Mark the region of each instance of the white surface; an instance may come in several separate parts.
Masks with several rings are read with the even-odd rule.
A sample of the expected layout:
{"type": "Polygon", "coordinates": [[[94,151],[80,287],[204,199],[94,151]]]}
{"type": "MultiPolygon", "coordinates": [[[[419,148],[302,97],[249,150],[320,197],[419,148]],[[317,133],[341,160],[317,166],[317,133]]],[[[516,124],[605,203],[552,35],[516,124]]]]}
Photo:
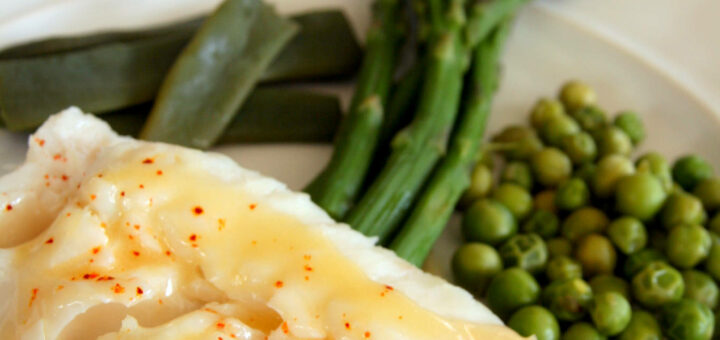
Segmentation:
{"type": "MultiPolygon", "coordinates": [[[[504,124],[523,122],[530,107],[539,96],[553,96],[562,82],[570,78],[584,79],[598,90],[600,105],[612,112],[627,108],[638,111],[646,121],[649,137],[641,149],[657,149],[672,158],[687,152],[695,152],[707,158],[720,170],[720,37],[720,22],[713,17],[720,12],[720,2],[713,0],[676,1],[670,0],[599,1],[587,0],[539,0],[529,6],[519,16],[505,53],[503,80],[494,107],[488,131],[493,132],[504,124]]],[[[222,147],[218,150],[230,155],[242,165],[287,182],[291,188],[299,189],[322,167],[330,154],[329,146],[304,146],[266,145],[222,147]]],[[[320,7],[342,7],[351,18],[360,36],[368,26],[370,0],[274,0],[281,12],[286,13],[320,7]]],[[[189,11],[199,4],[210,7],[217,0],[154,0],[155,12],[141,11],[146,24],[161,22],[185,8],[189,11]]],[[[19,162],[24,152],[23,138],[0,132],[0,171],[7,171],[19,162]]],[[[26,10],[34,4],[60,4],[85,1],[130,6],[128,0],[34,0],[22,5],[16,0],[0,0],[0,8],[15,10],[28,20],[33,20],[33,13],[26,10]]],[[[429,265],[434,271],[445,272],[451,247],[440,245],[429,265]]],[[[4,10],[0,15],[0,46],[7,41],[11,25],[17,17],[4,10]]],[[[131,27],[139,22],[125,19],[109,20],[114,12],[102,10],[103,16],[87,19],[88,27],[93,23],[114,22],[131,27]]],[[[43,21],[43,25],[27,25],[45,35],[60,27],[43,21]]],[[[81,15],[75,23],[80,28],[88,15],[81,15]]],[[[147,6],[148,1],[137,1],[136,6],[147,6]]]]}

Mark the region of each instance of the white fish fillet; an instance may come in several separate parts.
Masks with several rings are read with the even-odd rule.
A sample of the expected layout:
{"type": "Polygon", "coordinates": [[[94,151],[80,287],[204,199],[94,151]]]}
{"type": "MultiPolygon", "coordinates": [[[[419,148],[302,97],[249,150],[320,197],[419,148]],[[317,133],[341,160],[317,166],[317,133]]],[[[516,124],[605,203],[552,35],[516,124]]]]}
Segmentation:
{"type": "MultiPolygon", "coordinates": [[[[25,165],[0,179],[0,293],[0,339],[86,339],[104,335],[102,339],[381,339],[422,339],[422,335],[406,333],[398,321],[381,319],[384,314],[431,315],[441,323],[475,327],[500,340],[517,338],[499,319],[467,292],[418,269],[384,249],[373,245],[376,241],[332,220],[304,194],[292,192],[283,183],[242,168],[224,156],[158,143],[149,143],[118,136],[103,122],[73,107],[50,118],[31,138],[25,165]],[[323,283],[299,283],[279,269],[293,263],[292,243],[287,255],[272,251],[266,262],[254,256],[260,252],[243,244],[269,235],[260,229],[277,230],[288,221],[297,221],[302,235],[278,235],[278,243],[303,240],[298,246],[313,250],[310,244],[319,239],[318,257],[318,263],[345,263],[362,275],[346,287],[351,292],[355,283],[388,288],[379,295],[398,294],[389,307],[414,305],[418,311],[364,310],[350,302],[365,301],[337,293],[331,286],[351,273],[322,274],[323,267],[305,276],[322,275],[323,283]],[[278,222],[254,226],[242,224],[255,222],[250,212],[241,212],[243,221],[210,217],[214,213],[241,214],[227,209],[225,201],[219,200],[229,192],[243,209],[257,209],[258,221],[272,221],[279,213],[278,222]],[[274,287],[258,286],[273,275],[281,275],[274,287]],[[190,200],[204,198],[207,202],[187,202],[188,210],[173,211],[190,200]],[[197,191],[205,183],[216,192],[197,191]],[[322,258],[327,253],[337,252],[334,259],[322,258]]],[[[457,332],[452,339],[474,339],[470,332],[457,332]]]]}

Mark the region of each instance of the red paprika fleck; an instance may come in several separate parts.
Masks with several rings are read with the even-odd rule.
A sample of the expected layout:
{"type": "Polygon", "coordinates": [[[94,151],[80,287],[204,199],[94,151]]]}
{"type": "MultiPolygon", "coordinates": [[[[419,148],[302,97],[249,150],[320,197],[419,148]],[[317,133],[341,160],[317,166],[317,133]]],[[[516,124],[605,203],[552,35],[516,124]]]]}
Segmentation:
{"type": "Polygon", "coordinates": [[[137,257],[138,256],[140,255],[140,252],[136,251],[132,251],[132,254],[137,257]]]}
{"type": "Polygon", "coordinates": [[[5,209],[7,211],[11,211],[13,208],[14,207],[10,204],[6,204],[5,209]]]}
{"type": "Polygon", "coordinates": [[[216,327],[220,329],[223,329],[225,326],[225,324],[221,322],[217,322],[219,323],[216,323],[216,327]]]}
{"type": "Polygon", "coordinates": [[[312,267],[308,265],[304,265],[304,270],[307,271],[312,272],[313,270],[313,268],[312,267]]]}
{"type": "Polygon", "coordinates": [[[138,295],[142,295],[144,293],[141,287],[138,286],[136,289],[137,296],[138,295]]]}
{"type": "Polygon", "coordinates": [[[349,330],[351,329],[351,326],[349,322],[345,322],[345,327],[348,331],[349,330]]]}
{"type": "Polygon", "coordinates": [[[46,243],[44,244],[51,244],[55,241],[54,240],[52,237],[50,238],[44,242],[46,243]]]}
{"type": "Polygon", "coordinates": [[[88,273],[83,275],[83,279],[87,280],[92,279],[94,279],[98,277],[100,275],[96,273],[88,273]]]}
{"type": "Polygon", "coordinates": [[[66,181],[70,178],[66,175],[64,173],[61,177],[61,179],[64,181],[66,181]]]}
{"type": "Polygon", "coordinates": [[[165,253],[166,256],[170,256],[173,254],[168,250],[166,250],[165,253]]]}
{"type": "Polygon", "coordinates": [[[275,287],[278,288],[282,288],[284,284],[283,281],[276,281],[275,283],[275,287]]]}
{"type": "Polygon", "coordinates": [[[41,147],[43,147],[45,145],[45,141],[44,139],[36,138],[35,139],[36,143],[41,147]]]}
{"type": "Polygon", "coordinates": [[[60,160],[62,157],[63,156],[59,154],[55,154],[53,157],[54,160],[60,160]]]}
{"type": "Polygon", "coordinates": [[[367,330],[364,334],[365,339],[366,338],[370,338],[371,337],[371,333],[368,331],[367,330]]]}
{"type": "Polygon", "coordinates": [[[125,191],[121,191],[120,195],[123,197],[125,196],[125,191]]]}
{"type": "Polygon", "coordinates": [[[257,204],[250,204],[249,207],[250,210],[254,210],[257,206],[257,204]]]}
{"type": "Polygon", "coordinates": [[[142,184],[140,184],[139,187],[140,189],[144,189],[144,185],[142,184]]]}
{"type": "Polygon", "coordinates": [[[163,171],[161,170],[157,170],[156,174],[159,175],[157,176],[163,175],[163,171]]]}
{"type": "Polygon", "coordinates": [[[283,332],[286,334],[290,333],[289,332],[289,328],[287,322],[283,322],[282,327],[283,332]]]}
{"type": "Polygon", "coordinates": [[[202,207],[198,206],[195,206],[193,209],[193,213],[197,216],[201,215],[204,211],[202,207]]]}
{"type": "Polygon", "coordinates": [[[154,163],[154,160],[151,158],[147,158],[143,160],[142,163],[145,164],[150,164],[154,163]]]}
{"type": "Polygon", "coordinates": [[[99,253],[101,249],[101,247],[96,247],[92,249],[92,253],[95,254],[99,253]]]}
{"type": "Polygon", "coordinates": [[[194,242],[195,241],[197,240],[197,235],[195,234],[191,234],[189,238],[189,240],[194,242]]]}
{"type": "Polygon", "coordinates": [[[140,226],[136,224],[132,227],[134,227],[134,229],[139,230],[140,228],[140,226]]]}
{"type": "Polygon", "coordinates": [[[112,291],[117,294],[120,294],[124,292],[124,287],[122,286],[118,283],[117,283],[112,287],[112,291]]]}
{"type": "Polygon", "coordinates": [[[91,200],[94,200],[98,197],[94,194],[91,194],[90,196],[91,200]]]}
{"type": "Polygon", "coordinates": [[[28,307],[31,307],[34,301],[36,300],[39,289],[37,288],[33,288],[31,292],[31,296],[28,307]]]}

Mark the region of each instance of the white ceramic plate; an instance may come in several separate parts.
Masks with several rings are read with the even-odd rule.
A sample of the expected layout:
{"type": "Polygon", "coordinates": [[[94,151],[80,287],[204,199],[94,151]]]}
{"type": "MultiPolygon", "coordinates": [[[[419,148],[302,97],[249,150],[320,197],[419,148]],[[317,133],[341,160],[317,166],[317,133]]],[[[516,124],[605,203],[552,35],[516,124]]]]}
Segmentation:
{"type": "MultiPolygon", "coordinates": [[[[720,113],[714,113],[695,96],[667,74],[650,63],[586,27],[566,18],[541,3],[528,6],[519,16],[505,53],[501,88],[495,102],[488,130],[489,134],[508,124],[525,122],[529,108],[540,96],[553,96],[564,81],[571,78],[583,79],[597,89],[601,106],[612,112],[624,109],[633,109],[642,115],[648,129],[648,137],[641,150],[659,150],[671,159],[685,153],[692,152],[705,156],[720,172],[720,113]]],[[[224,146],[216,149],[238,161],[241,165],[280,179],[295,189],[300,189],[322,168],[330,155],[331,149],[328,145],[285,145],[224,146]]],[[[367,28],[368,12],[357,8],[368,8],[370,1],[364,0],[359,6],[358,1],[287,1],[277,0],[284,12],[327,5],[332,2],[346,9],[358,30],[367,28]],[[308,6],[297,6],[304,2],[308,6]]],[[[425,267],[430,271],[448,277],[449,258],[460,239],[455,219],[435,248],[425,267]]],[[[10,171],[24,159],[26,136],[0,131],[0,174],[10,171]]],[[[329,89],[342,94],[346,101],[349,93],[347,84],[329,89]]]]}

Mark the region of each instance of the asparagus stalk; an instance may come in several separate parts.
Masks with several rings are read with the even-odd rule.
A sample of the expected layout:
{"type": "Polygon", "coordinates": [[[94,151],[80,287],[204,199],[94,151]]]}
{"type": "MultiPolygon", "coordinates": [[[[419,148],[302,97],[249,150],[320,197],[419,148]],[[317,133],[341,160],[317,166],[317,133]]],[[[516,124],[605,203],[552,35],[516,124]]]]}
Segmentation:
{"type": "Polygon", "coordinates": [[[467,81],[468,88],[464,102],[464,110],[449,151],[434,173],[409,216],[390,246],[399,256],[418,266],[421,266],[435,242],[442,232],[450,217],[458,200],[470,183],[469,171],[479,150],[482,137],[490,111],[493,93],[497,87],[500,50],[507,34],[509,24],[503,22],[491,36],[478,46],[474,54],[472,70],[467,81]]]}
{"type": "Polygon", "coordinates": [[[389,91],[396,55],[398,35],[395,22],[401,5],[398,0],[379,0],[375,3],[374,22],[368,35],[365,55],[348,115],[342,123],[338,133],[333,154],[327,167],[305,190],[313,200],[334,218],[341,219],[353,203],[367,172],[376,146],[383,117],[383,104],[389,91]]]}
{"type": "Polygon", "coordinates": [[[356,229],[370,236],[378,236],[382,242],[386,240],[404,216],[430,172],[445,151],[447,138],[456,116],[462,89],[462,79],[465,68],[466,52],[461,34],[464,20],[463,1],[452,1],[442,29],[430,35],[431,40],[427,58],[428,62],[417,112],[411,124],[399,133],[392,141],[392,152],[384,168],[363,197],[348,214],[347,222],[356,229]]]}
{"type": "Polygon", "coordinates": [[[521,6],[525,4],[528,0],[496,0],[492,1],[476,1],[472,6],[470,10],[470,15],[465,33],[467,42],[471,46],[475,46],[487,37],[488,34],[503,20],[513,15],[521,6]]]}

